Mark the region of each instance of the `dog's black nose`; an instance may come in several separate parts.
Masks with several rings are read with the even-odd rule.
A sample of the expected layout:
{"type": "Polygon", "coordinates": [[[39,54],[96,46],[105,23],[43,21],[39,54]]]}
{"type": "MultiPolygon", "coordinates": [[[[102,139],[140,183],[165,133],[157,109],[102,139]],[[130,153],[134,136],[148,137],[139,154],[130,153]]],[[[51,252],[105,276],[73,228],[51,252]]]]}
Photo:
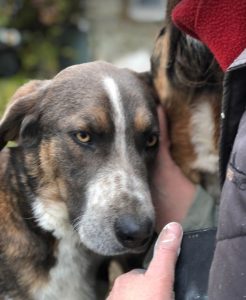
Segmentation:
{"type": "Polygon", "coordinates": [[[128,248],[135,248],[140,247],[146,244],[149,240],[153,231],[153,222],[149,219],[142,220],[140,221],[136,219],[137,218],[132,215],[128,214],[122,216],[116,220],[115,225],[115,230],[117,238],[122,245],[128,248]]]}

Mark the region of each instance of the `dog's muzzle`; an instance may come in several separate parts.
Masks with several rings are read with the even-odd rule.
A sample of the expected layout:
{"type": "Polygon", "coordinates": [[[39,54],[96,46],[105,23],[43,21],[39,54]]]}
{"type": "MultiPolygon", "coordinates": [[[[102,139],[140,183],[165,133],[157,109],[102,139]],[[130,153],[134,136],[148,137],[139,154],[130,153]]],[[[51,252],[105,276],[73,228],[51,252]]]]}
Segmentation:
{"type": "Polygon", "coordinates": [[[141,178],[134,176],[129,177],[128,173],[124,172],[112,171],[101,173],[89,183],[86,195],[86,205],[80,219],[78,229],[81,241],[91,250],[104,255],[117,255],[129,252],[133,252],[138,253],[144,250],[152,236],[155,221],[154,210],[149,190],[148,184],[141,178]]]}

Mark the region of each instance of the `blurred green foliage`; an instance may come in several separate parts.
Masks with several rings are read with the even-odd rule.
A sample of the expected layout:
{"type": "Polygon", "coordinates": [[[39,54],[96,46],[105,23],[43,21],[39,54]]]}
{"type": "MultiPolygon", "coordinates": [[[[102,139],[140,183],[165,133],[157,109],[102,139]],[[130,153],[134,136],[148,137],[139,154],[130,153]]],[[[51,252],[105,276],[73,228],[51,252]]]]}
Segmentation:
{"type": "Polygon", "coordinates": [[[59,0],[0,0],[0,28],[15,28],[20,32],[22,39],[21,45],[17,47],[16,52],[21,62],[21,68],[16,75],[5,78],[0,78],[0,115],[11,96],[18,87],[30,79],[37,78],[50,78],[61,69],[61,59],[74,60],[78,54],[75,49],[63,43],[64,35],[64,29],[75,26],[77,22],[83,13],[83,1],[59,0]]]}
{"type": "Polygon", "coordinates": [[[24,76],[22,75],[16,75],[12,77],[10,78],[12,79],[5,78],[7,79],[1,79],[0,82],[0,93],[1,97],[0,102],[0,115],[2,115],[4,109],[8,101],[9,100],[16,89],[23,84],[29,80],[24,76]]]}

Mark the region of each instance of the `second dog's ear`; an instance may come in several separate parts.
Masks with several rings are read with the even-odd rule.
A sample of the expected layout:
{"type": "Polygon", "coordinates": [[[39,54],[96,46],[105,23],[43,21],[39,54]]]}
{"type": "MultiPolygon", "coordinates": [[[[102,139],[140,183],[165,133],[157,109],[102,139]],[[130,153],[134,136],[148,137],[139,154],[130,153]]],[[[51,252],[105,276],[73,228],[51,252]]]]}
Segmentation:
{"type": "Polygon", "coordinates": [[[33,117],[30,117],[35,115],[37,107],[42,96],[46,91],[50,81],[46,80],[41,81],[39,80],[33,80],[19,88],[14,95],[2,118],[0,122],[0,150],[6,145],[8,141],[14,141],[18,139],[21,128],[22,123],[27,124],[28,122],[27,120],[33,119],[33,117]],[[26,121],[23,120],[26,119],[26,121]]]}
{"type": "Polygon", "coordinates": [[[148,71],[140,73],[138,73],[138,75],[139,79],[143,82],[146,88],[148,89],[149,93],[155,101],[157,103],[159,103],[159,99],[156,92],[153,82],[152,74],[148,71]]]}

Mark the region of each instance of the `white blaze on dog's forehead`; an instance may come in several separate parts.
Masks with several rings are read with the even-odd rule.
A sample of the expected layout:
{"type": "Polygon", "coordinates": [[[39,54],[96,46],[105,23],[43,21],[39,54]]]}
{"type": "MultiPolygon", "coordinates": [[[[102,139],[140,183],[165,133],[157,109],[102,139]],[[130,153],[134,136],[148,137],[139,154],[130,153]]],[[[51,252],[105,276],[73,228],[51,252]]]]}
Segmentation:
{"type": "Polygon", "coordinates": [[[115,127],[116,134],[115,136],[115,140],[116,148],[121,156],[121,158],[126,158],[126,152],[127,154],[126,147],[126,122],[124,113],[124,109],[121,96],[118,85],[117,84],[114,79],[110,77],[106,77],[103,81],[104,87],[108,95],[109,100],[113,111],[113,119],[115,127]]]}
{"type": "Polygon", "coordinates": [[[89,189],[89,203],[100,204],[105,203],[114,199],[118,200],[117,194],[122,191],[134,198],[134,197],[143,203],[147,201],[150,197],[148,193],[148,189],[139,176],[137,176],[129,161],[126,140],[126,121],[122,99],[118,85],[112,77],[105,77],[103,81],[105,90],[106,90],[113,112],[113,121],[115,125],[115,147],[117,154],[117,162],[113,167],[109,166],[106,168],[102,178],[106,179],[111,182],[106,186],[101,184],[102,181],[100,177],[93,181],[93,183],[89,189]],[[99,195],[98,197],[94,195],[99,195]]]}

